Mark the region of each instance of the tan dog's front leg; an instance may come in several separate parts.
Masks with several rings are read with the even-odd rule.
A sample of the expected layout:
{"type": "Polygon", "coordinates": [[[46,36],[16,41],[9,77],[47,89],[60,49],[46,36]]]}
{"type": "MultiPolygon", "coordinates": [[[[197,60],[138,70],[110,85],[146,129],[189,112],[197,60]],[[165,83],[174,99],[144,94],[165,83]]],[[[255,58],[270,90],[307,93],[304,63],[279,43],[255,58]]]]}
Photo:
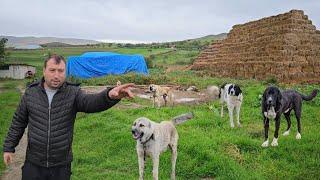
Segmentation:
{"type": "Polygon", "coordinates": [[[137,150],[138,156],[139,172],[139,180],[143,180],[144,178],[144,162],[145,164],[144,159],[144,152],[140,150],[137,150]]]}
{"type": "Polygon", "coordinates": [[[166,108],[167,104],[167,95],[165,94],[164,93],[163,97],[165,105],[164,105],[166,108]]]}
{"type": "Polygon", "coordinates": [[[153,162],[153,178],[154,180],[158,180],[158,176],[159,162],[159,156],[161,155],[157,154],[153,154],[152,160],[153,162]]]}
{"type": "Polygon", "coordinates": [[[157,97],[153,96],[153,108],[155,108],[155,104],[156,102],[155,98],[157,97]]]}
{"type": "Polygon", "coordinates": [[[156,102],[157,100],[157,108],[160,108],[161,104],[161,102],[159,96],[155,97],[157,98],[156,102]]]}

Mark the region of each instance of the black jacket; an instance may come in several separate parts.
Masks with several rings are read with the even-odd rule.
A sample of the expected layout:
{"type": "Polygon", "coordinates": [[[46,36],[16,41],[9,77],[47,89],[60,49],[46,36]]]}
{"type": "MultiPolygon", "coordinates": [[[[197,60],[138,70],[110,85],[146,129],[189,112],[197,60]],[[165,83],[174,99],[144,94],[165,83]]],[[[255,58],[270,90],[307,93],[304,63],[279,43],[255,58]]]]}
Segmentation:
{"type": "Polygon", "coordinates": [[[18,144],[23,134],[26,127],[28,126],[28,144],[26,154],[26,160],[31,162],[40,166],[49,167],[60,165],[64,165],[72,161],[72,147],[74,123],[77,112],[83,112],[90,113],[103,111],[115,105],[120,100],[111,100],[108,96],[108,89],[96,94],[86,94],[81,90],[79,86],[66,82],[58,89],[52,100],[51,106],[49,106],[48,99],[43,84],[43,80],[33,83],[27,88],[13,117],[12,123],[4,143],[3,152],[15,152],[15,148],[18,144]]]}

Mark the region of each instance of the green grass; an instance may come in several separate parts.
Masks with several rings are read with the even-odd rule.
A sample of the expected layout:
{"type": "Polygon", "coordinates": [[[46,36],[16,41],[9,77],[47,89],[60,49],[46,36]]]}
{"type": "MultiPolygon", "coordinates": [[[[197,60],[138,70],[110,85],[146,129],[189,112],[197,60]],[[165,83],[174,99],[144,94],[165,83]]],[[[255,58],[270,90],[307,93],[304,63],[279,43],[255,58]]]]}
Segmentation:
{"type": "MultiPolygon", "coordinates": [[[[241,112],[242,128],[230,129],[227,109],[224,118],[219,117],[220,106],[218,102],[214,102],[197,105],[182,105],[172,108],[165,108],[157,109],[151,108],[151,102],[137,98],[130,100],[124,100],[120,103],[128,105],[135,103],[143,104],[143,108],[137,109],[122,109],[116,107],[104,112],[92,114],[79,113],[76,120],[73,146],[74,160],[72,166],[72,179],[138,179],[138,162],[135,147],[135,142],[131,136],[131,124],[138,117],[145,116],[157,122],[169,119],[177,115],[191,111],[196,115],[193,120],[177,126],[178,132],[180,137],[179,141],[177,167],[177,179],[200,179],[204,178],[227,179],[318,179],[320,175],[320,144],[319,140],[320,114],[319,108],[320,104],[319,96],[313,101],[303,103],[302,118],[302,137],[299,141],[295,139],[296,125],[295,117],[292,117],[292,133],[287,137],[280,136],[278,147],[262,148],[263,136],[263,127],[260,103],[258,97],[269,83],[252,80],[217,78],[208,77],[206,73],[189,71],[165,73],[164,69],[150,69],[150,76],[140,76],[132,74],[120,76],[110,76],[88,80],[76,80],[85,85],[100,85],[115,84],[117,80],[139,84],[173,84],[186,86],[195,85],[202,90],[209,85],[219,85],[225,82],[233,82],[241,85],[244,96],[244,101],[241,112]],[[209,106],[214,107],[210,111],[209,106]]],[[[17,84],[24,85],[26,81],[0,80],[0,88],[0,144],[2,145],[14,112],[19,101],[20,96],[16,89],[17,84]]],[[[11,61],[18,59],[22,62],[33,64],[41,71],[44,54],[48,50],[34,50],[32,51],[11,51],[11,61]]],[[[150,50],[146,48],[119,49],[113,47],[109,50],[126,53],[139,53],[149,57],[154,52],[156,65],[162,65],[163,52],[168,52],[168,49],[154,49],[150,50]]],[[[178,51],[167,54],[167,64],[176,64],[180,60],[184,62],[190,61],[197,52],[178,51]]],[[[170,153],[166,151],[160,158],[160,179],[169,179],[171,170],[170,153]]],[[[86,48],[55,48],[50,50],[65,56],[77,55],[90,50],[96,51],[108,49],[95,47],[90,49],[86,48]]],[[[315,87],[319,89],[320,85],[288,85],[280,84],[280,88],[293,88],[308,95],[315,87]]],[[[152,166],[150,158],[148,158],[145,173],[147,179],[152,179],[152,166]]],[[[273,121],[270,125],[269,138],[273,138],[274,124],[273,121]]],[[[287,127],[283,117],[281,123],[281,134],[287,127]]],[[[4,168],[1,157],[0,173],[4,168]]]]}
{"type": "Polygon", "coordinates": [[[12,119],[13,114],[17,107],[20,98],[20,94],[18,90],[15,88],[21,83],[20,81],[6,80],[0,80],[0,132],[0,145],[1,143],[0,150],[1,154],[0,169],[0,178],[5,167],[3,161],[2,157],[3,145],[4,138],[6,137],[8,130],[10,124],[12,119]]]}
{"type": "MultiPolygon", "coordinates": [[[[293,120],[293,130],[288,138],[280,136],[279,147],[260,148],[263,141],[263,126],[258,95],[262,93],[266,85],[260,82],[244,80],[218,79],[207,77],[198,77],[192,72],[178,73],[180,80],[175,73],[170,75],[169,79],[176,79],[177,83],[194,82],[204,81],[198,84],[201,88],[207,85],[220,83],[226,81],[239,82],[243,88],[244,96],[244,101],[241,112],[242,128],[230,129],[228,117],[220,118],[219,113],[220,107],[218,102],[190,106],[182,105],[172,108],[164,108],[158,109],[150,108],[151,102],[137,98],[132,100],[123,100],[123,104],[138,103],[147,106],[139,109],[121,109],[116,107],[102,113],[90,114],[79,114],[75,125],[75,131],[73,147],[74,155],[74,160],[72,168],[73,174],[73,179],[138,179],[138,165],[135,147],[135,142],[132,138],[130,132],[132,123],[136,118],[144,116],[158,122],[169,119],[180,114],[191,111],[195,114],[195,118],[177,127],[180,136],[177,165],[177,179],[197,179],[206,178],[229,179],[314,179],[318,178],[320,165],[318,161],[320,153],[319,130],[320,125],[319,96],[315,101],[303,103],[302,125],[303,129],[302,139],[298,141],[294,138],[296,129],[295,117],[293,120]],[[213,110],[208,109],[212,104],[213,110]]],[[[0,106],[2,110],[0,134],[2,143],[19,99],[19,95],[15,89],[18,81],[6,81],[0,82],[4,90],[0,95],[0,106]]],[[[169,179],[171,170],[170,153],[166,152],[160,158],[160,179],[169,179]]],[[[312,88],[320,88],[319,85],[301,85],[290,87],[309,94],[312,88]]],[[[146,179],[152,179],[152,165],[149,157],[146,167],[146,179]]],[[[285,131],[286,123],[282,119],[281,132],[285,131]]],[[[275,124],[271,123],[271,138],[275,124]]],[[[5,168],[1,165],[1,169],[5,168]]]]}
{"type": "MultiPolygon", "coordinates": [[[[293,179],[316,179],[320,174],[318,170],[320,166],[317,162],[320,152],[318,139],[319,133],[319,107],[315,102],[319,102],[319,98],[314,102],[304,102],[302,120],[303,128],[302,139],[298,141],[294,138],[296,129],[296,123],[293,117],[293,130],[288,137],[279,137],[279,147],[260,148],[263,141],[263,127],[258,96],[264,88],[260,83],[250,87],[244,87],[245,93],[245,99],[241,114],[243,128],[230,129],[228,117],[220,118],[219,113],[220,106],[218,102],[212,103],[216,109],[210,111],[207,104],[188,106],[181,106],[170,108],[155,109],[147,107],[142,109],[124,110],[116,108],[100,113],[87,115],[78,119],[75,127],[73,175],[73,179],[138,179],[138,164],[135,149],[135,142],[132,138],[130,132],[132,123],[136,118],[144,116],[158,122],[169,119],[177,115],[191,111],[196,115],[193,120],[177,126],[180,138],[179,142],[177,166],[177,179],[197,179],[213,177],[219,179],[282,179],[286,178],[293,179]]],[[[161,156],[160,165],[160,179],[169,179],[171,170],[170,153],[166,152],[161,156]]],[[[146,168],[146,179],[152,179],[152,165],[149,157],[146,168]]],[[[284,119],[281,124],[281,133],[285,130],[286,124],[284,119]]],[[[273,136],[274,125],[272,122],[270,137],[273,136]]]]}

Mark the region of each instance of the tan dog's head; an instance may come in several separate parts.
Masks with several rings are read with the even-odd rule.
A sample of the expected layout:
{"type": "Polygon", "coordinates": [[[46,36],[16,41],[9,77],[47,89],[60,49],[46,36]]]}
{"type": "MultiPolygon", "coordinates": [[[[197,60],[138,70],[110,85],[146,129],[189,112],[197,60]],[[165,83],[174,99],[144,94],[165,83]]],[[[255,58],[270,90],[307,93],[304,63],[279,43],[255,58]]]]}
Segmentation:
{"type": "Polygon", "coordinates": [[[148,118],[142,117],[135,120],[132,126],[132,135],[135,140],[139,140],[142,143],[144,143],[148,141],[151,137],[153,133],[153,128],[152,123],[148,118]]]}
{"type": "Polygon", "coordinates": [[[150,84],[149,86],[149,90],[152,92],[156,92],[157,90],[157,86],[154,84],[150,84]]]}
{"type": "Polygon", "coordinates": [[[120,86],[122,84],[121,81],[118,80],[116,84],[116,86],[120,86]]]}

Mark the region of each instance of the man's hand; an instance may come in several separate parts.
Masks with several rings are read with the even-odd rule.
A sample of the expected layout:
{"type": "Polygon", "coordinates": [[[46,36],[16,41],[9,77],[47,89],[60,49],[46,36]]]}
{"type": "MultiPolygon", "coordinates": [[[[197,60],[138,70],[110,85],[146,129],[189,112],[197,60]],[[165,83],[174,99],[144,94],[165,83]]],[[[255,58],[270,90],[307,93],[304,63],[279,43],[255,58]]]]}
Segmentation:
{"type": "Polygon", "coordinates": [[[132,98],[134,97],[134,95],[131,91],[131,88],[134,87],[135,84],[133,83],[128,83],[130,84],[125,84],[118,86],[114,87],[113,89],[109,91],[108,96],[112,99],[121,99],[125,97],[132,98]]]}
{"type": "Polygon", "coordinates": [[[11,162],[13,158],[13,153],[9,152],[4,152],[3,156],[5,165],[8,166],[11,162]]]}

